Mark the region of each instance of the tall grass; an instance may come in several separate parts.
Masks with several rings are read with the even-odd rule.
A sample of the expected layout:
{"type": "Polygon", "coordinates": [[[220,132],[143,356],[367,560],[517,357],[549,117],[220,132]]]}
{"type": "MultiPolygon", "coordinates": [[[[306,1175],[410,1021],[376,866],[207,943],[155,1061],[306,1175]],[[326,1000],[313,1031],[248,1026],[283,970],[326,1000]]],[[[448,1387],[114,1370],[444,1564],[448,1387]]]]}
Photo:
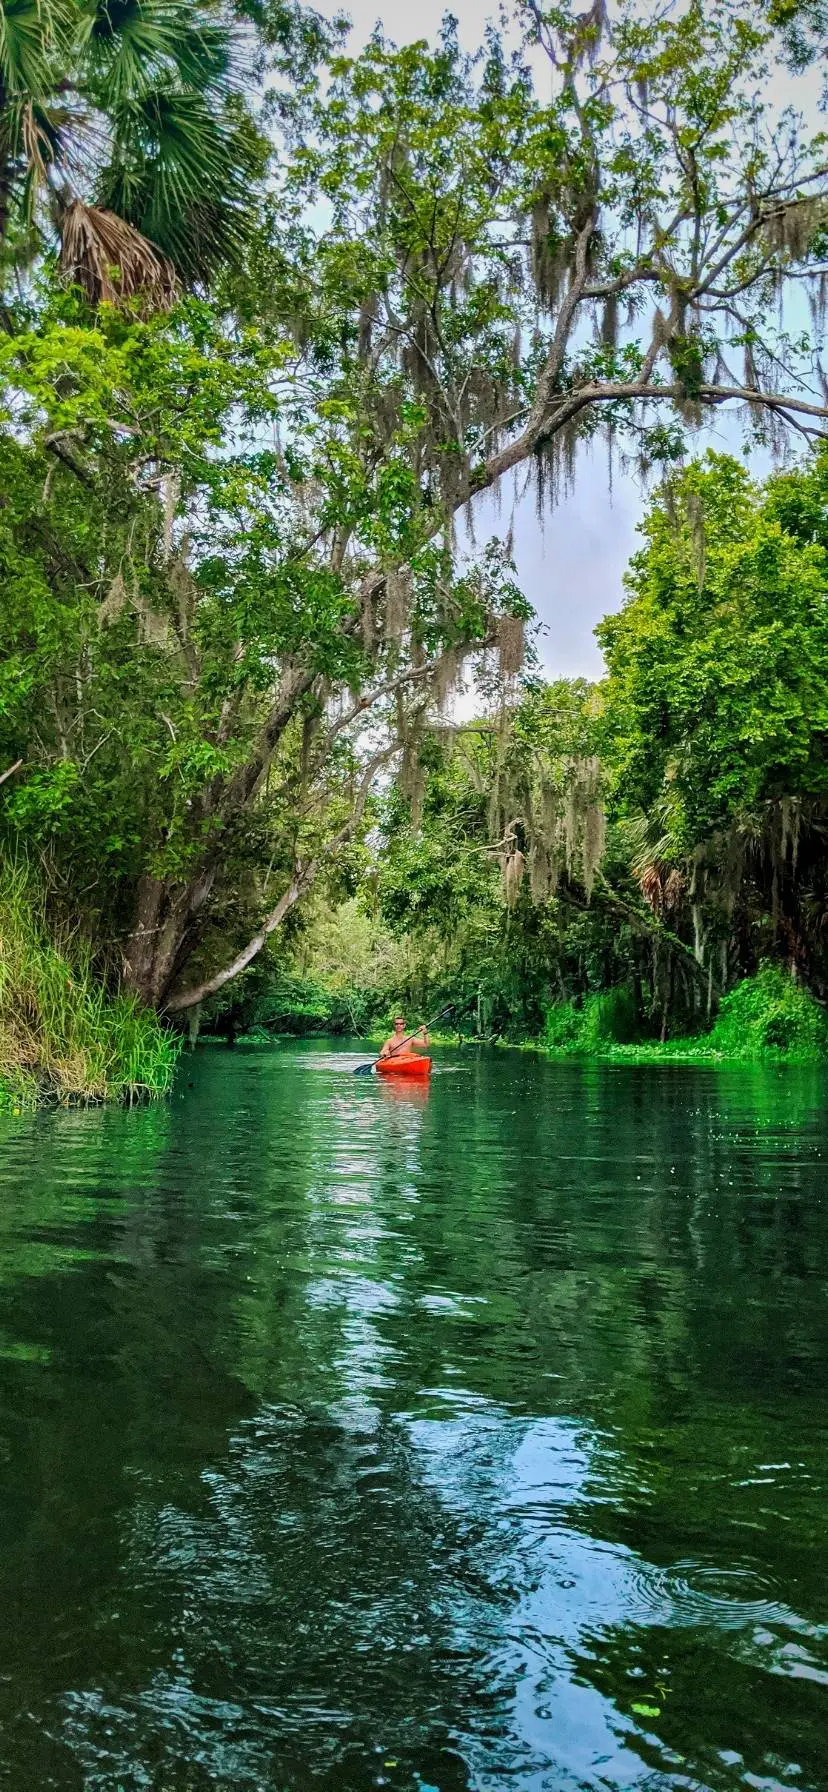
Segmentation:
{"type": "Polygon", "coordinates": [[[0,864],[0,1104],[32,1105],[42,1101],[93,1102],[108,1100],[136,1101],[165,1094],[170,1088],[181,1041],[164,1030],[156,1016],[127,995],[109,996],[93,975],[87,950],[76,941],[51,943],[46,926],[43,897],[25,864],[0,864]]]}

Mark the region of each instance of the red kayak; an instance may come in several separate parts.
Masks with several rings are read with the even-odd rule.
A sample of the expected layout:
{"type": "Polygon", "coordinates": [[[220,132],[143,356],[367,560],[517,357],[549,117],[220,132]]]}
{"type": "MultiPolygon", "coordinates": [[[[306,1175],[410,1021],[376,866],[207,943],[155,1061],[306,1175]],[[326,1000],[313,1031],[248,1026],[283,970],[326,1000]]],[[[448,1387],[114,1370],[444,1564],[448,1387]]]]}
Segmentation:
{"type": "Polygon", "coordinates": [[[392,1057],[376,1060],[375,1068],[379,1075],[396,1075],[409,1077],[426,1078],[430,1075],[432,1064],[431,1058],[419,1054],[399,1052],[392,1057]]]}

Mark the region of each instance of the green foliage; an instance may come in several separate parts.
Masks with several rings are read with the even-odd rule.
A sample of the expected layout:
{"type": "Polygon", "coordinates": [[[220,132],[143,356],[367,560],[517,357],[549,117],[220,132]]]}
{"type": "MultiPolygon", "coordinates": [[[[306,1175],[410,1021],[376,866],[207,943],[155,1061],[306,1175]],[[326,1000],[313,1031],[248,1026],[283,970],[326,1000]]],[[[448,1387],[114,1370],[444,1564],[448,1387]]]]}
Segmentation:
{"type": "Polygon", "coordinates": [[[240,34],[216,7],[185,4],[180,0],[125,0],[78,5],[69,0],[6,0],[0,19],[0,248],[20,264],[47,242],[54,222],[56,192],[63,212],[73,196],[112,210],[170,259],[186,281],[202,280],[239,249],[250,214],[249,191],[261,159],[251,124],[236,98],[250,73],[240,34]]]}
{"type": "Polygon", "coordinates": [[[756,487],[733,459],[710,454],[667,481],[642,527],[647,546],[632,561],[625,607],[598,628],[609,671],[602,689],[601,751],[609,806],[626,837],[632,869],[651,909],[692,944],[695,956],[725,988],[736,972],[752,972],[762,957],[786,956],[822,995],[828,987],[824,914],[828,866],[823,843],[828,794],[828,455],[824,446],[800,464],[756,487]]]}
{"type": "Polygon", "coordinates": [[[548,1010],[541,1044],[551,1055],[607,1057],[620,1060],[653,1061],[677,1059],[687,1061],[813,1061],[828,1058],[828,1022],[823,1008],[789,974],[775,966],[764,966],[756,976],[742,980],[724,998],[712,1030],[694,1035],[681,1035],[659,1043],[641,1036],[631,993],[625,988],[585,997],[582,1003],[557,1004],[548,1010]]]}
{"type": "Polygon", "coordinates": [[[240,1034],[289,1035],[363,1035],[377,1016],[382,1004],[382,996],[378,990],[358,985],[332,987],[327,979],[283,975],[267,981],[264,990],[249,1002],[243,1001],[234,1014],[234,1022],[240,1034]]]}
{"type": "Polygon", "coordinates": [[[131,996],[108,997],[92,972],[89,951],[78,938],[55,944],[48,935],[42,892],[24,866],[5,861],[0,869],[0,1098],[7,1105],[30,1105],[40,1101],[85,1102],[115,1099],[133,1102],[168,1093],[178,1057],[179,1041],[161,1026],[155,1014],[141,1008],[131,996]]]}
{"type": "MultiPolygon", "coordinates": [[[[473,1000],[475,1023],[485,1035],[545,1038],[554,1049],[603,1051],[657,1035],[675,1051],[732,1052],[735,1038],[698,1037],[735,981],[746,992],[760,959],[785,960],[819,994],[828,988],[825,930],[828,664],[825,452],[756,488],[734,460],[712,455],[673,478],[657,497],[644,526],[647,546],[633,563],[627,607],[601,627],[610,670],[602,685],[528,683],[505,720],[484,711],[479,721],[436,730],[420,744],[421,787],[397,781],[384,808],[382,847],[364,897],[407,953],[397,966],[399,997],[420,1012],[447,999],[473,1000]],[[576,814],[585,799],[587,818],[601,794],[609,811],[609,830],[590,851],[576,814]],[[584,794],[582,766],[592,766],[597,745],[602,762],[584,794]]],[[[780,971],[787,1002],[798,986],[780,971]]]]}
{"type": "MultiPolygon", "coordinates": [[[[51,297],[37,321],[0,346],[0,398],[8,426],[0,439],[5,501],[0,513],[0,561],[7,597],[0,626],[0,756],[27,761],[3,807],[4,828],[61,863],[60,887],[83,891],[103,936],[125,937],[142,875],[169,880],[169,902],[177,901],[175,882],[191,876],[203,894],[211,889],[220,865],[224,886],[214,916],[226,933],[252,931],[261,897],[256,874],[287,877],[296,858],[310,862],[359,805],[360,725],[401,729],[406,665],[421,679],[424,655],[458,657],[491,631],[501,608],[526,610],[502,555],[493,553],[453,582],[444,558],[428,547],[412,571],[406,645],[384,637],[379,609],[366,645],[356,586],[363,555],[407,527],[411,480],[392,492],[388,466],[364,465],[347,447],[356,412],[323,409],[310,432],[291,395],[292,346],[248,331],[234,333],[211,305],[190,298],[171,315],[128,320],[105,308],[93,325],[72,299],[51,297]],[[308,480],[321,495],[320,533],[335,532],[349,507],[353,564],[344,572],[309,544],[304,493],[308,480]],[[283,457],[261,447],[262,428],[278,421],[294,434],[292,476],[283,457]],[[355,695],[373,680],[404,687],[371,714],[355,695]],[[332,713],[337,693],[355,723],[349,735],[332,713]],[[290,668],[286,702],[280,667],[290,668]],[[284,374],[288,397],[275,395],[284,374]]],[[[164,991],[136,975],[136,985],[154,1000],[164,991]]],[[[351,842],[345,827],[336,868],[344,868],[351,842]]]]}
{"type": "MultiPolygon", "coordinates": [[[[816,273],[822,212],[811,196],[823,151],[768,102],[766,21],[746,23],[735,0],[678,9],[523,9],[468,56],[450,19],[434,44],[396,48],[377,32],[356,58],[344,54],[341,32],[274,0],[239,0],[257,74],[275,67],[260,137],[240,93],[239,46],[225,10],[161,0],[79,8],[18,0],[3,9],[1,188],[12,204],[0,227],[11,260],[37,264],[37,279],[9,303],[0,348],[0,767],[24,761],[4,799],[0,830],[40,858],[54,913],[81,914],[105,976],[172,1010],[207,1001],[246,967],[320,880],[337,900],[357,887],[378,816],[380,778],[399,768],[403,816],[376,900],[390,928],[460,930],[465,942],[445,976],[483,985],[492,1027],[542,1009],[569,976],[571,910],[590,904],[603,838],[595,715],[582,693],[526,693],[511,737],[498,729],[464,785],[425,761],[468,660],[492,715],[515,700],[529,601],[516,585],[509,538],[459,550],[455,516],[523,468],[545,509],[575,470],[579,443],[597,435],[673,465],[704,408],[744,399],[752,418],[797,416],[814,345],[777,325],[772,293],[816,273]],[[84,108],[95,111],[98,151],[75,218],[95,235],[82,200],[104,199],[169,253],[197,294],[154,316],[137,277],[127,304],[97,230],[97,289],[65,295],[41,251],[53,225],[44,204],[72,166],[84,108]],[[414,814],[424,775],[444,784],[420,838],[414,814]],[[533,915],[559,883],[567,921],[533,915]],[[746,387],[735,384],[726,358],[744,350],[746,387]]],[[[654,530],[648,581],[676,586],[675,631],[694,629],[694,603],[718,655],[711,667],[656,669],[649,690],[642,663],[662,642],[656,627],[625,687],[626,637],[615,650],[619,725],[608,755],[618,808],[674,800],[676,850],[687,852],[697,831],[799,772],[815,797],[824,653],[816,626],[793,704],[785,671],[820,592],[821,549],[783,520],[797,500],[769,498],[757,541],[748,491],[715,494],[710,516],[724,520],[702,572],[693,527],[686,551],[654,530]],[[803,628],[786,645],[774,633],[781,604],[800,590],[803,628]],[[747,667],[727,637],[729,609],[755,639],[747,667]],[[746,754],[735,741],[740,704],[758,744],[746,754]],[[662,729],[663,685],[670,683],[676,738],[662,729]]],[[[579,957],[575,986],[587,986],[603,944],[579,957]]],[[[424,956],[409,987],[437,982],[424,956]]]]}
{"type": "Polygon", "coordinates": [[[828,539],[828,454],[823,452],[801,471],[781,476],[761,495],[740,466],[731,458],[711,454],[671,480],[643,524],[647,545],[631,562],[626,607],[598,627],[609,675],[603,690],[604,756],[618,808],[627,813],[662,806],[675,847],[686,851],[739,816],[756,815],[762,804],[782,796],[828,796],[828,539]]]}
{"type": "Polygon", "coordinates": [[[828,8],[824,0],[767,0],[767,13],[770,25],[780,33],[787,60],[795,70],[801,71],[818,58],[824,58],[824,47],[828,30],[828,8]]]}
{"type": "Polygon", "coordinates": [[[640,1025],[633,996],[627,987],[620,986],[599,994],[587,995],[580,1004],[573,1002],[554,1005],[547,1010],[542,1040],[545,1050],[560,1055],[599,1055],[607,1045],[632,1043],[639,1036],[640,1025]]]}
{"type": "MultiPolygon", "coordinates": [[[[487,1036],[538,1037],[549,1003],[595,992],[621,981],[632,969],[646,984],[648,944],[614,911],[596,874],[604,837],[595,787],[596,691],[583,680],[560,680],[546,686],[530,680],[504,725],[499,717],[444,730],[426,743],[421,758],[426,775],[419,814],[400,783],[392,791],[383,816],[382,848],[365,894],[389,931],[406,949],[398,987],[404,1005],[422,1012],[447,1000],[472,1004],[467,1026],[487,1036]]],[[[615,878],[628,878],[628,864],[613,838],[606,845],[606,863],[615,878]]]]}
{"type": "Polygon", "coordinates": [[[778,966],[764,965],[756,976],[740,983],[723,999],[716,1022],[710,1035],[710,1045],[724,1057],[750,1059],[777,1056],[805,1060],[828,1055],[828,1022],[825,1011],[804,988],[778,966]]]}
{"type": "Polygon", "coordinates": [[[356,899],[349,898],[334,906],[319,900],[309,906],[289,942],[283,939],[280,950],[272,946],[244,977],[210,1003],[202,1020],[202,1031],[236,1038],[253,1034],[365,1034],[387,1008],[398,972],[396,946],[384,929],[370,919],[356,899]]]}

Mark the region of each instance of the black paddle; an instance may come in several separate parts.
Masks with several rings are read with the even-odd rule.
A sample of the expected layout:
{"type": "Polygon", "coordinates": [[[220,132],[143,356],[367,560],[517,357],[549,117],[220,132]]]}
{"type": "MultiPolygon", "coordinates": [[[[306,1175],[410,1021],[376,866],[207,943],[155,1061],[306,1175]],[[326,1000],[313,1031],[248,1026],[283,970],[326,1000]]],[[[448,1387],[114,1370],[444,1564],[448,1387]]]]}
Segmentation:
{"type": "MultiPolygon", "coordinates": [[[[402,1050],[404,1046],[416,1039],[422,1028],[418,1028],[411,1034],[399,1041],[388,1055],[391,1056],[402,1050]]],[[[427,1028],[432,1027],[445,1016],[454,1011],[456,1004],[450,1004],[442,1009],[425,1024],[427,1028]]],[[[361,1075],[371,1074],[378,1059],[363,1063],[355,1067],[354,1074],[361,1075]]]]}

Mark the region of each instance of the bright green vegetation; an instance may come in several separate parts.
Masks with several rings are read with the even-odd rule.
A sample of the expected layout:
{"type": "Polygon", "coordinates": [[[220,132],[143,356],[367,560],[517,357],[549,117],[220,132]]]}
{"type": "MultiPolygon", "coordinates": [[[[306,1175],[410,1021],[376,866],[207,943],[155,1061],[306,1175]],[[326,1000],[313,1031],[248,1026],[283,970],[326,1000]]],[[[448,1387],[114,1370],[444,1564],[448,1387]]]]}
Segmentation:
{"type": "Polygon", "coordinates": [[[809,1067],[663,1068],[555,1061],[509,1051],[443,1052],[429,1091],[403,1092],[352,1075],[353,1047],[314,1041],[194,1054],[173,1103],[0,1119],[0,1536],[0,1779],[21,1792],[129,1788],[373,1792],[381,1776],[391,1792],[582,1787],[648,1792],[658,1783],[751,1792],[759,1785],[824,1792],[828,1593],[825,1541],[828,1226],[826,1070],[809,1067]]]}
{"type": "Polygon", "coordinates": [[[767,1062],[775,1060],[812,1061],[828,1058],[828,1018],[812,996],[777,967],[766,966],[754,977],[745,979],[724,996],[712,1029],[696,1036],[681,1035],[659,1042],[645,1039],[628,987],[587,995],[579,1006],[573,1002],[553,1006],[547,1011],[542,1043],[545,1050],[554,1056],[587,1056],[655,1062],[677,1058],[689,1061],[767,1062]]]}
{"type": "Polygon", "coordinates": [[[777,969],[766,967],[753,979],[745,981],[724,997],[710,1039],[712,1046],[725,1056],[733,1059],[780,1055],[801,1059],[823,1056],[828,1052],[828,1027],[824,1008],[817,1005],[808,993],[777,969]]]}
{"type": "Polygon", "coordinates": [[[517,8],[471,57],[448,22],[434,44],[399,49],[378,35],[352,58],[342,29],[274,0],[205,5],[14,0],[0,18],[0,850],[37,866],[56,939],[72,933],[100,984],[167,1016],[247,1004],[274,1025],[295,1007],[311,1022],[369,1025],[399,999],[423,1009],[468,996],[483,1032],[540,1037],[548,1007],[626,983],[646,1032],[698,1031],[725,990],[765,959],[791,963],[817,995],[822,989],[825,470],[800,433],[821,431],[828,408],[810,397],[817,334],[791,328],[774,295],[818,291],[826,250],[822,145],[774,111],[773,58],[801,64],[819,48],[819,6],[714,5],[517,8]],[[606,685],[546,688],[533,677],[532,594],[517,588],[507,529],[476,541],[455,524],[478,499],[529,482],[544,514],[598,440],[650,473],[658,490],[622,617],[605,624],[606,685]],[[734,462],[686,466],[696,427],[731,404],[743,415],[746,446],[802,449],[803,462],[759,494],[734,462]],[[334,980],[322,953],[303,971],[304,935],[352,899],[391,948],[367,982],[334,980]],[[474,675],[484,733],[451,737],[452,691],[474,675]]]}
{"type": "Polygon", "coordinates": [[[383,1021],[399,980],[399,949],[386,930],[370,918],[357,898],[351,898],[332,908],[318,906],[306,915],[306,922],[281,962],[272,953],[265,956],[252,974],[238,982],[206,1023],[234,1036],[329,1034],[365,1035],[383,1021]]]}
{"type": "Polygon", "coordinates": [[[90,953],[80,940],[70,938],[62,949],[48,933],[42,896],[34,879],[21,867],[7,864],[0,872],[0,1106],[16,1108],[44,1102],[121,1100],[132,1102],[165,1094],[170,1090],[180,1042],[128,993],[109,997],[93,972],[90,953]]]}

